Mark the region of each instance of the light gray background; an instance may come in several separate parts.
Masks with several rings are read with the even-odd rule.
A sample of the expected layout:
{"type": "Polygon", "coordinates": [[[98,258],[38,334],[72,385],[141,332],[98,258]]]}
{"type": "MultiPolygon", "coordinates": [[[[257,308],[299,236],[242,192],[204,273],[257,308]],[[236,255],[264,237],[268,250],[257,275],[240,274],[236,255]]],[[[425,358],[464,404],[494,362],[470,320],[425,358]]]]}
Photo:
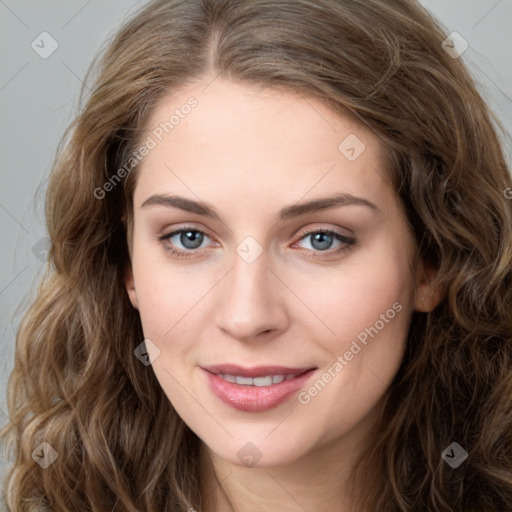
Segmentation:
{"type": "MultiPolygon", "coordinates": [[[[0,222],[1,232],[0,257],[0,422],[2,426],[8,421],[5,394],[7,380],[13,365],[15,332],[21,316],[35,292],[37,281],[43,270],[41,251],[33,250],[44,243],[45,231],[43,215],[43,203],[47,177],[62,133],[77,111],[77,100],[82,78],[90,61],[107,37],[113,33],[127,16],[143,3],[139,0],[0,0],[0,222]],[[31,48],[31,43],[45,30],[58,42],[58,49],[45,60],[31,48]]],[[[423,4],[440,19],[448,33],[457,31],[470,45],[462,56],[476,79],[483,94],[508,131],[512,134],[512,42],[510,23],[512,19],[512,0],[422,0],[423,4]]],[[[0,454],[0,472],[5,471],[7,460],[0,454]]],[[[511,144],[506,141],[507,154],[510,162],[511,144]]]]}

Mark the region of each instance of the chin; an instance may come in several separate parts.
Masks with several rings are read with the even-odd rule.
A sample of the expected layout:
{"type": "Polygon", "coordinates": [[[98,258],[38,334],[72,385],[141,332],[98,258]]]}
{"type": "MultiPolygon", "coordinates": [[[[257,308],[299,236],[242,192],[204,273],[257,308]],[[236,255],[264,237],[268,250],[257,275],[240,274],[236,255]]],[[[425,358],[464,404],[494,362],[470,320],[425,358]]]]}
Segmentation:
{"type": "Polygon", "coordinates": [[[209,450],[213,451],[218,457],[227,462],[242,467],[274,467],[292,464],[307,454],[308,450],[304,440],[295,439],[283,432],[286,443],[281,439],[269,439],[273,434],[265,439],[266,433],[262,434],[261,427],[256,435],[250,435],[244,436],[238,435],[228,440],[224,439],[211,443],[205,443],[209,450]]]}

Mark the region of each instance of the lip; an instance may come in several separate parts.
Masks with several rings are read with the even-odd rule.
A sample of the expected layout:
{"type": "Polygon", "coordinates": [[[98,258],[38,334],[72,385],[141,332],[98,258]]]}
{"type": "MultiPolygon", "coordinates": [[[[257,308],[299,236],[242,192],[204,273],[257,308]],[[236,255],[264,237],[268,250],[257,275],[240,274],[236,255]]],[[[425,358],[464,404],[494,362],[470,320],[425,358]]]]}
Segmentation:
{"type": "Polygon", "coordinates": [[[240,411],[249,412],[260,412],[272,409],[280,405],[301,389],[317,368],[294,368],[274,366],[243,367],[227,364],[204,367],[202,369],[207,379],[213,394],[224,403],[240,411]],[[233,383],[226,381],[217,375],[219,373],[253,378],[270,375],[297,375],[295,378],[267,386],[250,386],[233,383]]]}

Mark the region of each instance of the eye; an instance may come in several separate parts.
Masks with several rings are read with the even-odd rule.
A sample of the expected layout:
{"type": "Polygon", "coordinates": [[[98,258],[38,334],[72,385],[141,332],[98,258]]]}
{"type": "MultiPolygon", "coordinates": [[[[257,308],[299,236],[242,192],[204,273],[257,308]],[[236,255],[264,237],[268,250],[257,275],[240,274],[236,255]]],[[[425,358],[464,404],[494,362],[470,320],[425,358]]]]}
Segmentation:
{"type": "Polygon", "coordinates": [[[344,235],[335,231],[327,229],[317,229],[308,231],[302,234],[301,240],[309,240],[313,251],[312,257],[314,258],[323,257],[324,255],[318,253],[327,253],[327,255],[337,254],[345,251],[351,248],[355,245],[356,241],[355,239],[344,235]],[[334,249],[330,249],[332,244],[337,241],[339,243],[338,247],[334,249]]]}
{"type": "MultiPolygon", "coordinates": [[[[186,226],[167,234],[164,234],[158,237],[159,241],[164,245],[164,249],[174,257],[179,258],[187,258],[197,256],[197,253],[205,239],[211,239],[204,232],[191,226],[186,226]],[[179,248],[180,244],[183,248],[179,248]]],[[[329,229],[317,229],[308,231],[302,234],[300,240],[310,240],[312,249],[307,249],[314,253],[310,256],[314,258],[329,256],[343,252],[353,247],[356,243],[355,239],[329,229]],[[339,242],[338,248],[331,249],[333,242],[339,242]]]]}
{"type": "Polygon", "coordinates": [[[197,250],[208,236],[204,232],[189,226],[174,231],[170,233],[161,235],[159,239],[163,244],[166,251],[167,251],[177,258],[184,258],[191,257],[196,255],[197,250]],[[183,249],[180,249],[179,245],[183,246],[183,249]],[[177,250],[174,248],[178,246],[177,250]]]}

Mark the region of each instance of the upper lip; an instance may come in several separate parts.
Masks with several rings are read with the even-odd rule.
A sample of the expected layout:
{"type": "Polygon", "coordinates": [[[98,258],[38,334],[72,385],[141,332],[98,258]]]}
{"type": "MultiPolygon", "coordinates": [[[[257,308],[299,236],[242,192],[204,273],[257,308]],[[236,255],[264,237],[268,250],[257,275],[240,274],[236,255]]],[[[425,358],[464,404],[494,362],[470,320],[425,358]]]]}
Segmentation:
{"type": "Polygon", "coordinates": [[[311,367],[297,367],[295,368],[279,366],[266,366],[268,365],[250,367],[231,364],[223,364],[221,365],[217,365],[205,366],[202,368],[211,373],[218,374],[225,374],[244,377],[251,377],[253,378],[258,377],[280,375],[298,375],[315,368],[311,367]]]}

